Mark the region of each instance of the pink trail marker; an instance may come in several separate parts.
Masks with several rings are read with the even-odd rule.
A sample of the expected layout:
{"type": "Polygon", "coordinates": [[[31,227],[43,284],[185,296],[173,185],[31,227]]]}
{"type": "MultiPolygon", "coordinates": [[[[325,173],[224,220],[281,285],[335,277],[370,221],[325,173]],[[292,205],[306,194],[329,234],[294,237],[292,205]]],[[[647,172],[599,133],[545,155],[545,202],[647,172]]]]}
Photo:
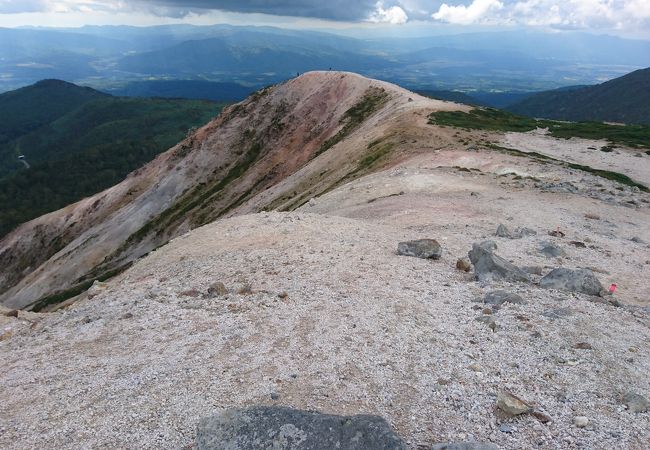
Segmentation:
{"type": "Polygon", "coordinates": [[[609,288],[609,292],[613,294],[614,293],[615,293],[617,289],[617,285],[616,283],[612,283],[609,288]]]}

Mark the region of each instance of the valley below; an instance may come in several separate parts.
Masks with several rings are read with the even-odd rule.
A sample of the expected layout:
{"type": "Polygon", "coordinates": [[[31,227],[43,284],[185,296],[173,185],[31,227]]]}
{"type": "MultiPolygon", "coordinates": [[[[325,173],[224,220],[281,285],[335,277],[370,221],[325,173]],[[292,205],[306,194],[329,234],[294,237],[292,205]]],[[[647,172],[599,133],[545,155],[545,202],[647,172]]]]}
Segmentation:
{"type": "Polygon", "coordinates": [[[429,449],[436,443],[481,443],[505,449],[645,449],[650,441],[650,351],[650,244],[650,149],[595,139],[555,137],[546,129],[519,132],[436,125],[435,115],[444,112],[470,113],[473,107],[425,98],[393,85],[345,72],[309,72],[224,109],[216,118],[112,188],[24,224],[0,240],[0,359],[0,448],[195,448],[198,419],[232,408],[279,405],[343,415],[374,414],[384,417],[409,449],[429,449]],[[557,268],[588,271],[601,287],[591,296],[581,285],[549,286],[544,280],[557,268]],[[434,238],[443,249],[440,258],[426,259],[397,254],[399,242],[434,238]],[[481,247],[509,272],[487,272],[467,253],[481,247]],[[505,391],[523,400],[531,408],[516,415],[498,405],[505,391]],[[519,267],[520,281],[509,276],[519,267]]]}

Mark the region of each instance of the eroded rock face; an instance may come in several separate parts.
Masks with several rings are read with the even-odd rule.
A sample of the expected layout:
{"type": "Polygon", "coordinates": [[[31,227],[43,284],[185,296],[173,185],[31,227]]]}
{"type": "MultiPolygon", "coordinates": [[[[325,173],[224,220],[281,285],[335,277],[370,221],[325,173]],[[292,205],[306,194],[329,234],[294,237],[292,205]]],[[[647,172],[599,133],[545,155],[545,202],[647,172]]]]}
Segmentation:
{"type": "Polygon", "coordinates": [[[421,239],[412,241],[400,242],[398,245],[398,255],[411,256],[426,259],[439,259],[442,254],[442,249],[439,243],[433,239],[421,239]]]}
{"type": "Polygon", "coordinates": [[[582,293],[595,296],[599,296],[603,290],[603,286],[590,269],[581,269],[556,268],[540,280],[540,286],[545,288],[565,290],[582,293]]]}
{"type": "Polygon", "coordinates": [[[369,415],[345,416],[332,415],[283,407],[258,406],[245,409],[233,409],[201,420],[198,425],[197,448],[201,450],[234,449],[241,450],[274,449],[291,450],[325,450],[336,449],[377,450],[397,450],[406,449],[406,445],[391,429],[389,424],[381,417],[369,415]]]}
{"type": "Polygon", "coordinates": [[[493,281],[497,280],[516,281],[530,281],[529,276],[523,271],[508,261],[493,253],[497,246],[491,241],[485,241],[481,243],[474,243],[472,249],[468,254],[471,261],[474,266],[475,276],[480,281],[493,281]]]}

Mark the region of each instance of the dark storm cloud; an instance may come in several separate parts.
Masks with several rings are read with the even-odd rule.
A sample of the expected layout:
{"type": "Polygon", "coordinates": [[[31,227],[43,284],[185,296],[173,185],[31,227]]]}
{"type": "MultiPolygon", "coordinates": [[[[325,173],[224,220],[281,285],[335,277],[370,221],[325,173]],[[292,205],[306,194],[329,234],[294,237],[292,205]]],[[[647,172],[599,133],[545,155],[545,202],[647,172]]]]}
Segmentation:
{"type": "Polygon", "coordinates": [[[190,0],[186,1],[178,0],[136,0],[138,4],[156,7],[178,8],[186,11],[191,10],[216,10],[240,13],[261,13],[273,15],[304,17],[341,21],[353,21],[365,19],[376,9],[377,0],[301,0],[297,1],[283,0],[251,0],[247,1],[235,0],[190,0]]]}

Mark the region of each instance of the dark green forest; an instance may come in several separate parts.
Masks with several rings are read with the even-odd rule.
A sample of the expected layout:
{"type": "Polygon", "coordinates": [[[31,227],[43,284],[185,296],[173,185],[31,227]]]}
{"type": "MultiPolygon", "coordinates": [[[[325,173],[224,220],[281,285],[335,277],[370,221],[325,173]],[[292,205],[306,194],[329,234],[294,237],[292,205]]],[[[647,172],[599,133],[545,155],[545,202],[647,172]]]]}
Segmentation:
{"type": "Polygon", "coordinates": [[[113,97],[66,83],[51,80],[44,90],[42,83],[0,96],[0,108],[8,120],[3,122],[0,144],[0,237],[19,224],[60,208],[107,188],[121,181],[127,174],[146,163],[184,138],[190,128],[204,124],[219,113],[224,104],[206,101],[174,99],[153,99],[113,97]],[[17,157],[22,154],[30,166],[26,168],[17,157]]]}

